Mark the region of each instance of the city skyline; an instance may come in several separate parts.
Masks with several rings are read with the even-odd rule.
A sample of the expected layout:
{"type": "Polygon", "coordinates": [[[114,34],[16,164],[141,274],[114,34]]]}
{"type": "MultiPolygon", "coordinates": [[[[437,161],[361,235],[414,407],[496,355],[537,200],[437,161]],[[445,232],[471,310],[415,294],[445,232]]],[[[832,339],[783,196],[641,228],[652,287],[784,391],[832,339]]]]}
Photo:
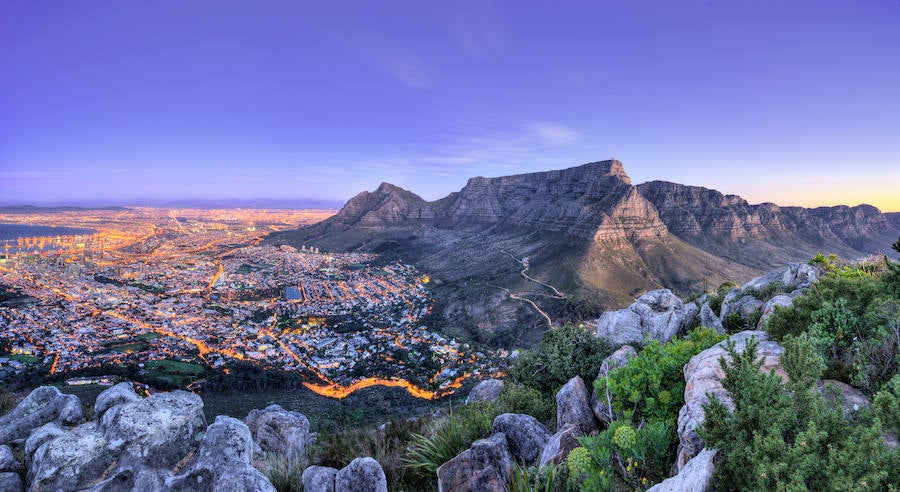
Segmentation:
{"type": "Polygon", "coordinates": [[[460,189],[469,177],[506,175],[569,167],[614,157],[622,161],[635,184],[658,179],[717,189],[751,201],[804,206],[872,204],[887,212],[900,211],[896,186],[900,181],[900,69],[894,48],[900,43],[900,4],[892,0],[829,4],[808,1],[732,4],[705,2],[609,2],[548,7],[536,3],[474,2],[446,6],[411,2],[346,6],[293,3],[194,2],[189,5],[7,2],[0,6],[0,70],[7,75],[0,85],[0,193],[4,204],[123,203],[141,199],[310,199],[343,201],[386,180],[433,200],[460,189]]]}

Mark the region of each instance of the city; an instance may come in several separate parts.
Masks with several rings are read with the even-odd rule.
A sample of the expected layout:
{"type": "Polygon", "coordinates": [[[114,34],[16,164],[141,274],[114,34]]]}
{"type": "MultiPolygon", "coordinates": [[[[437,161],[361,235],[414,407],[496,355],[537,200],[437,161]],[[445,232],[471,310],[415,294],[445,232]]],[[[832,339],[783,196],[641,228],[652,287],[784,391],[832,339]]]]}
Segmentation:
{"type": "Polygon", "coordinates": [[[297,374],[311,392],[340,399],[359,389],[374,386],[400,387],[416,398],[435,399],[453,393],[465,380],[499,373],[499,356],[445,337],[427,327],[433,301],[428,292],[429,275],[402,263],[380,264],[374,254],[322,252],[314,245],[273,247],[262,243],[266,233],[318,221],[332,214],[328,211],[260,210],[128,209],[0,215],[0,223],[78,228],[79,234],[16,238],[3,241],[0,262],[0,284],[13,300],[0,304],[0,377],[8,378],[27,370],[46,368],[47,375],[67,377],[70,385],[99,379],[80,376],[108,372],[112,368],[136,368],[137,378],[174,387],[201,388],[205,381],[199,375],[214,373],[226,378],[236,364],[297,374]]]}

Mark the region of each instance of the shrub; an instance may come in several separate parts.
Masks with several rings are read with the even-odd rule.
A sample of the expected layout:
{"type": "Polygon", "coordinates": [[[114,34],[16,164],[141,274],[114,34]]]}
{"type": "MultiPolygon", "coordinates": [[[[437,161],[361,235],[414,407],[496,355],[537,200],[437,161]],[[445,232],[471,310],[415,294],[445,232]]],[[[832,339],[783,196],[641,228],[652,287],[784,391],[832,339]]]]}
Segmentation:
{"type": "Polygon", "coordinates": [[[782,364],[789,378],[786,384],[772,371],[766,374],[759,370],[763,362],[756,359],[757,341],[749,340],[743,353],[737,353],[732,342],[726,347],[733,362],[719,361],[725,375],[723,386],[733,401],[734,411],[715,398],[705,405],[706,419],[698,430],[707,447],[720,450],[714,479],[716,490],[883,490],[900,480],[900,463],[897,451],[888,450],[881,436],[880,422],[861,412],[845,419],[839,403],[828,404],[814,387],[825,365],[811,340],[805,335],[798,337],[786,336],[782,364]]]}
{"type": "Polygon", "coordinates": [[[531,350],[522,354],[513,361],[509,370],[509,381],[531,387],[544,394],[553,394],[571,378],[577,375],[582,377],[585,381],[593,381],[603,360],[613,352],[612,347],[606,340],[596,337],[582,328],[572,325],[567,325],[562,327],[550,329],[543,334],[541,342],[531,350]]]}
{"type": "Polygon", "coordinates": [[[721,311],[722,304],[727,293],[738,286],[735,282],[729,281],[719,286],[714,293],[710,294],[708,298],[710,307],[714,314],[718,315],[721,311]]]}
{"type": "Polygon", "coordinates": [[[728,333],[733,333],[744,330],[746,325],[743,315],[739,312],[731,312],[723,321],[723,326],[728,333]]]}
{"type": "Polygon", "coordinates": [[[674,424],[678,411],[683,404],[684,380],[682,369],[691,357],[719,342],[723,339],[713,329],[701,328],[690,331],[688,335],[682,338],[676,338],[665,344],[661,344],[654,340],[624,366],[611,372],[609,376],[595,382],[595,389],[601,393],[610,392],[613,402],[613,409],[616,413],[623,414],[627,420],[656,420],[674,424]]]}
{"type": "Polygon", "coordinates": [[[558,466],[533,467],[527,467],[516,462],[507,488],[507,492],[540,492],[538,491],[550,492],[554,490],[554,483],[556,483],[558,466]]]}
{"type": "Polygon", "coordinates": [[[466,449],[475,441],[489,436],[494,418],[500,414],[499,408],[490,402],[477,402],[454,408],[446,417],[435,422],[431,429],[424,433],[412,435],[409,451],[404,461],[407,468],[418,474],[433,477],[439,467],[466,449]]]}
{"type": "Polygon", "coordinates": [[[371,456],[382,466],[391,489],[404,488],[422,483],[423,478],[413,473],[407,473],[405,466],[406,453],[410,442],[414,440],[416,434],[425,431],[431,422],[430,418],[424,417],[416,420],[395,419],[378,428],[370,429],[358,429],[320,434],[319,438],[311,451],[312,463],[320,465],[341,468],[347,465],[354,459],[361,456],[371,456]]]}
{"type": "Polygon", "coordinates": [[[9,392],[4,388],[0,386],[0,416],[7,414],[11,411],[16,407],[18,403],[18,399],[14,393],[9,392]]]}
{"type": "Polygon", "coordinates": [[[498,402],[500,413],[517,413],[530,415],[550,427],[555,426],[556,410],[555,398],[551,395],[540,394],[536,389],[506,380],[498,402]]]}
{"type": "Polygon", "coordinates": [[[693,329],[685,338],[677,338],[665,344],[653,341],[623,367],[612,371],[609,376],[595,382],[595,389],[602,393],[609,392],[614,412],[624,416],[610,424],[609,428],[594,437],[585,437],[578,439],[590,457],[590,473],[584,473],[585,464],[580,461],[574,469],[569,462],[570,480],[581,490],[611,490],[616,487],[643,488],[667,477],[677,449],[675,434],[677,414],[683,404],[684,382],[682,369],[691,357],[717,343],[723,338],[710,328],[693,329]]]}
{"type": "Polygon", "coordinates": [[[278,492],[303,492],[302,478],[302,473],[306,466],[306,458],[296,457],[289,458],[284,456],[268,454],[265,468],[263,472],[266,477],[278,492]]]}

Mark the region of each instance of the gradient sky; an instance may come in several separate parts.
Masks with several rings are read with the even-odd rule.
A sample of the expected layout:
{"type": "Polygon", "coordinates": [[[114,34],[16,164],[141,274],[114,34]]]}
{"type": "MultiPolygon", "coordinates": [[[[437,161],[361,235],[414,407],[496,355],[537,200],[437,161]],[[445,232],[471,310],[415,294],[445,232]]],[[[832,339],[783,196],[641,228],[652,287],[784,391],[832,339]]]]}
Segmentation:
{"type": "Polygon", "coordinates": [[[657,179],[699,185],[783,205],[873,204],[887,211],[900,211],[900,0],[592,1],[579,2],[399,1],[77,1],[5,0],[0,3],[0,203],[28,203],[155,198],[273,197],[343,199],[388,180],[433,200],[463,186],[467,178],[554,169],[616,157],[636,183],[657,179]]]}

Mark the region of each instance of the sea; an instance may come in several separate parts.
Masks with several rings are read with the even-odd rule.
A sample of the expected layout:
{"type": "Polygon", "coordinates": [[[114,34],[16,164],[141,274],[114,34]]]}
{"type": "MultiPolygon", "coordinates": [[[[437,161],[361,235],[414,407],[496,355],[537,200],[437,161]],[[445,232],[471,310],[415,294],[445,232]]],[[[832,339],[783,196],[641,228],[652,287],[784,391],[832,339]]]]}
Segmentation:
{"type": "Polygon", "coordinates": [[[16,239],[20,237],[37,237],[52,236],[83,235],[95,233],[95,230],[83,228],[63,227],[34,225],[10,224],[0,223],[0,240],[5,240],[16,239]]]}

